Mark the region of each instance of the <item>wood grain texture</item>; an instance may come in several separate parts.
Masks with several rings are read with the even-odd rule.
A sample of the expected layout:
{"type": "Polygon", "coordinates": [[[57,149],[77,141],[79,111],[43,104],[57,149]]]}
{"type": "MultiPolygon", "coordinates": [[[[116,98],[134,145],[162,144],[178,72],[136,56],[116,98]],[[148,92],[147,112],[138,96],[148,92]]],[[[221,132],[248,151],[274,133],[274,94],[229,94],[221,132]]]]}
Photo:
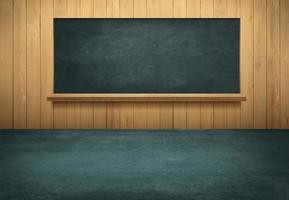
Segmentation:
{"type": "Polygon", "coordinates": [[[52,28],[53,20],[53,0],[41,0],[41,37],[40,35],[41,41],[41,45],[40,43],[41,51],[41,107],[41,128],[49,129],[53,128],[53,105],[49,100],[48,102],[46,96],[52,92],[52,82],[51,82],[53,63],[53,26],[52,28]]]}
{"type": "Polygon", "coordinates": [[[187,104],[185,103],[174,103],[174,110],[173,114],[174,118],[173,124],[174,122],[174,129],[185,129],[187,126],[187,104]]]}
{"type": "Polygon", "coordinates": [[[107,12],[106,8],[106,4],[107,4],[106,0],[94,0],[94,17],[97,18],[105,18],[107,14],[105,13],[107,12]]]}
{"type": "Polygon", "coordinates": [[[40,103],[41,104],[40,100],[41,94],[41,85],[39,84],[41,80],[40,71],[41,67],[40,52],[40,0],[27,0],[27,73],[27,128],[32,129],[39,129],[41,126],[41,114],[40,107],[41,109],[40,103]]]}
{"type": "Polygon", "coordinates": [[[279,25],[280,18],[279,1],[273,0],[267,0],[267,114],[268,112],[267,119],[267,128],[280,128],[280,107],[281,109],[280,102],[280,23],[279,25]]]}
{"type": "Polygon", "coordinates": [[[14,121],[14,128],[19,129],[27,128],[27,68],[27,39],[27,23],[26,18],[27,13],[26,6],[26,0],[14,0],[14,14],[13,18],[14,20],[13,25],[14,23],[13,31],[14,29],[13,40],[13,63],[14,81],[13,86],[14,84],[14,93],[13,97],[14,105],[14,111],[13,115],[14,121]]]}
{"type": "Polygon", "coordinates": [[[0,2],[0,25],[1,29],[0,42],[0,128],[116,128],[168,128],[289,128],[289,94],[288,90],[289,80],[289,4],[288,0],[145,0],[6,0],[0,2]],[[241,18],[240,57],[241,94],[246,96],[246,101],[221,103],[201,102],[205,99],[193,99],[199,102],[186,102],[189,99],[182,99],[183,102],[172,102],[177,99],[164,98],[156,101],[166,100],[168,102],[148,102],[153,99],[140,98],[144,102],[137,102],[138,98],[128,103],[118,98],[116,102],[78,102],[84,99],[74,99],[73,102],[65,97],[62,102],[51,103],[46,97],[52,93],[53,85],[51,79],[53,71],[53,17],[101,17],[150,18],[167,17],[185,17],[190,18],[201,17],[206,18],[219,17],[241,18]]]}
{"type": "Polygon", "coordinates": [[[106,121],[107,117],[107,110],[106,105],[107,107],[106,103],[94,103],[94,110],[93,108],[94,114],[94,128],[99,129],[105,129],[107,125],[106,121]]]}
{"type": "Polygon", "coordinates": [[[267,71],[266,54],[267,44],[266,39],[267,35],[266,28],[266,1],[262,0],[254,0],[254,128],[266,128],[267,113],[266,110],[266,101],[267,97],[266,82],[267,71]]]}
{"type": "Polygon", "coordinates": [[[167,103],[161,103],[160,106],[160,128],[163,129],[169,129],[173,128],[173,103],[169,102],[167,103]]]}
{"type": "Polygon", "coordinates": [[[134,103],[134,109],[133,113],[134,117],[134,122],[133,122],[135,130],[136,129],[143,129],[147,128],[147,114],[148,116],[147,107],[147,103],[141,102],[137,103],[134,103]]]}
{"type": "Polygon", "coordinates": [[[247,99],[246,101],[241,103],[241,128],[253,128],[254,126],[254,79],[254,45],[253,47],[254,41],[254,2],[251,0],[241,0],[241,35],[240,40],[241,38],[240,45],[241,45],[240,60],[241,93],[245,95],[247,99]]]}
{"type": "Polygon", "coordinates": [[[1,31],[0,38],[0,93],[0,129],[9,129],[13,128],[13,1],[0,1],[0,27],[1,31]]]}
{"type": "Polygon", "coordinates": [[[281,128],[289,128],[289,94],[288,90],[289,80],[289,11],[288,13],[289,7],[289,1],[287,0],[281,0],[280,3],[280,44],[281,44],[280,48],[281,78],[281,128]]]}
{"type": "Polygon", "coordinates": [[[201,15],[201,0],[187,0],[186,10],[187,16],[187,18],[199,18],[201,15]]]}

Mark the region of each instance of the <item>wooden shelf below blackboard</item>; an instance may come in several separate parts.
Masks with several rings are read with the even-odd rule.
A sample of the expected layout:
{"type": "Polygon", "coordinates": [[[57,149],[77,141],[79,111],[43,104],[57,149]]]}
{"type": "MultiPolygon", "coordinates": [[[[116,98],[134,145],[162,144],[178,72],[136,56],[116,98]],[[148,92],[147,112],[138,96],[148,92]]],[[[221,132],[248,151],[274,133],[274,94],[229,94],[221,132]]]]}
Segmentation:
{"type": "Polygon", "coordinates": [[[96,101],[109,102],[124,101],[129,102],[144,101],[167,102],[181,101],[184,102],[235,102],[246,101],[246,97],[240,94],[52,94],[47,97],[47,101],[58,102],[92,102],[96,101]]]}

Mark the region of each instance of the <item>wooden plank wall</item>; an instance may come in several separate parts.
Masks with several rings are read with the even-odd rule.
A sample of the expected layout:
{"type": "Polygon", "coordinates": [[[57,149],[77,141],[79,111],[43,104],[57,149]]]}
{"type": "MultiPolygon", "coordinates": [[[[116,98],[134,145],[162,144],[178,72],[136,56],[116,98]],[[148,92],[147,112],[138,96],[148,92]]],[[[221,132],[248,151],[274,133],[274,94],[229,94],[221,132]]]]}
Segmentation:
{"type": "Polygon", "coordinates": [[[120,128],[129,129],[134,128],[169,129],[176,128],[180,129],[191,128],[289,128],[289,0],[0,0],[0,128],[30,129],[49,128],[63,129],[68,128],[120,128]],[[247,96],[247,102],[237,103],[205,103],[143,102],[127,103],[123,102],[107,103],[55,103],[47,102],[46,97],[52,87],[49,78],[53,64],[53,46],[52,21],[54,17],[119,18],[226,18],[241,18],[241,35],[240,62],[241,92],[247,96]]]}

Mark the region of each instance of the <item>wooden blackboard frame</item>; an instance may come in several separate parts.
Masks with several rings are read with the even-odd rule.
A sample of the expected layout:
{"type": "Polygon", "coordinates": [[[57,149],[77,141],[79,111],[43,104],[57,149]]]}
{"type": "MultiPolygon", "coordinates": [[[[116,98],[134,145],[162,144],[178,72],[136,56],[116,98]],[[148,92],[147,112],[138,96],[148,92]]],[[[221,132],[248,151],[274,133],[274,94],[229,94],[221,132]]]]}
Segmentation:
{"type": "MultiPolygon", "coordinates": [[[[50,87],[49,92],[47,96],[47,101],[58,102],[93,102],[97,101],[104,102],[118,102],[122,101],[129,102],[153,101],[162,102],[237,102],[246,101],[246,97],[241,93],[242,89],[240,87],[240,93],[178,93],[128,93],[97,93],[99,94],[91,93],[66,93],[68,94],[60,93],[54,93],[54,66],[52,66],[51,71],[48,75],[49,77],[50,87]]],[[[240,86],[242,85],[241,72],[239,75],[240,86]]],[[[53,18],[53,22],[56,19],[75,19],[73,18],[53,18]]],[[[214,18],[201,18],[204,19],[216,19],[214,18]]],[[[99,19],[109,19],[107,18],[96,18],[99,19]]],[[[239,18],[232,18],[235,19],[241,19],[239,18]]],[[[231,19],[230,17],[225,19],[231,19]]],[[[241,22],[240,24],[240,30],[241,28],[241,22]]],[[[149,19],[154,19],[153,17],[149,19]]],[[[171,19],[176,19],[175,17],[171,19]]],[[[191,19],[196,19],[195,17],[191,19]]],[[[54,28],[51,29],[54,31],[54,28]]],[[[239,63],[239,67],[241,66],[239,63]]]]}

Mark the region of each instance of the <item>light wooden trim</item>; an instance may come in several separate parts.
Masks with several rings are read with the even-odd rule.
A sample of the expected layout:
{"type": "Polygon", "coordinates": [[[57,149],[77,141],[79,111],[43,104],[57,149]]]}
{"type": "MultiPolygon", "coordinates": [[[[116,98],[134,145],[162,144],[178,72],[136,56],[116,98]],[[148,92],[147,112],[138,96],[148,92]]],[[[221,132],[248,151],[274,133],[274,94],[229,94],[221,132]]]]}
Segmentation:
{"type": "Polygon", "coordinates": [[[142,101],[154,101],[171,102],[175,101],[192,102],[235,102],[246,101],[246,97],[240,94],[52,94],[47,97],[47,101],[60,102],[88,102],[99,101],[114,102],[125,101],[129,102],[142,101]]]}

